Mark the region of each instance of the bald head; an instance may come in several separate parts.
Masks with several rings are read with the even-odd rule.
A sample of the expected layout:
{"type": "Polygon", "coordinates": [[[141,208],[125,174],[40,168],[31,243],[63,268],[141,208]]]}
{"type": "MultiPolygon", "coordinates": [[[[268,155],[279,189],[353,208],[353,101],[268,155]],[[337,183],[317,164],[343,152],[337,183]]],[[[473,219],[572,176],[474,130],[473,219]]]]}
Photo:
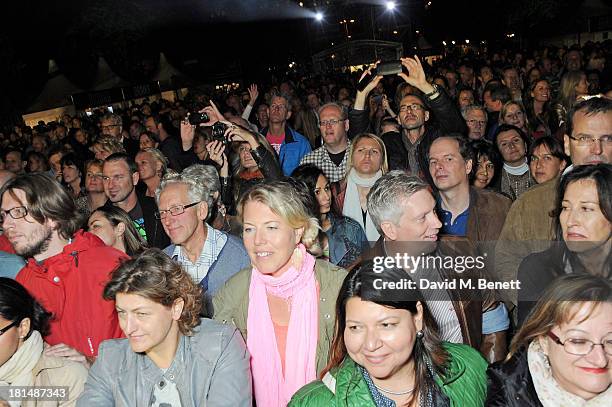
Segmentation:
{"type": "Polygon", "coordinates": [[[0,187],[1,189],[4,185],[6,183],[10,180],[16,176],[14,173],[7,170],[0,170],[0,187]]]}

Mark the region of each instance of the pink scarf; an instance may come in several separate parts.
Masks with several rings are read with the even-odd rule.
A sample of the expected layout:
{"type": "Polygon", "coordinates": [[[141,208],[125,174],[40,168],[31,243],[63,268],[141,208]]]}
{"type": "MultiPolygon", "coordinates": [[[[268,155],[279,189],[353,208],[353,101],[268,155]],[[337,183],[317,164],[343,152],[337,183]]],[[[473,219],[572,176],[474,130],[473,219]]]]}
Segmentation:
{"type": "Polygon", "coordinates": [[[299,243],[298,247],[302,260],[301,270],[297,270],[293,265],[282,275],[277,278],[262,274],[253,267],[249,291],[249,299],[247,325],[247,347],[251,355],[251,366],[254,383],[254,392],[257,405],[264,407],[285,407],[294,393],[304,385],[316,379],[316,352],[318,333],[318,301],[316,281],[314,274],[315,258],[308,253],[303,245],[299,243]],[[267,294],[290,300],[291,306],[285,353],[285,376],[283,377],[282,366],[268,304],[267,294]]]}

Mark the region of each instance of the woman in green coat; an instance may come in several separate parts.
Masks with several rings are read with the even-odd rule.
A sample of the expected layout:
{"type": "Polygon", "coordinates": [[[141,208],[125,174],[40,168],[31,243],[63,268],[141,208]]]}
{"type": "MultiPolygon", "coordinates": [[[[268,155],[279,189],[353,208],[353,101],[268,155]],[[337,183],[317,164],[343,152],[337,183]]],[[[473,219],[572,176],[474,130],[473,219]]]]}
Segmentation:
{"type": "Polygon", "coordinates": [[[394,268],[378,269],[373,262],[369,261],[356,266],[343,282],[337,303],[335,335],[330,353],[330,361],[322,380],[312,382],[300,389],[293,397],[288,406],[332,406],[419,407],[423,406],[478,407],[483,406],[486,396],[486,372],[487,364],[477,351],[465,345],[440,342],[436,324],[420,292],[404,270],[394,268]],[[398,287],[392,289],[382,287],[398,287]]]}

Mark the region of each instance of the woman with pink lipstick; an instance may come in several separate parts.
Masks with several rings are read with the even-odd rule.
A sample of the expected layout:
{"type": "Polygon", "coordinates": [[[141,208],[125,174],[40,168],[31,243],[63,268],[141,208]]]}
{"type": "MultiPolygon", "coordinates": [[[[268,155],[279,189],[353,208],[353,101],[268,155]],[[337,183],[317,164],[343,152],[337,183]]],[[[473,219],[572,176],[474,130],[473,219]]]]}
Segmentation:
{"type": "Polygon", "coordinates": [[[311,383],[299,391],[292,399],[289,407],[338,407],[342,406],[377,407],[399,406],[403,407],[436,406],[483,407],[486,394],[486,362],[478,352],[467,345],[441,342],[436,321],[418,288],[394,289],[390,287],[415,283],[403,269],[378,267],[370,260],[356,266],[349,274],[342,285],[337,303],[336,319],[337,323],[329,363],[321,380],[311,383]]]}
{"type": "Polygon", "coordinates": [[[555,218],[554,223],[557,242],[549,249],[543,252],[532,254],[524,259],[519,268],[518,277],[522,285],[519,295],[518,314],[519,322],[524,320],[538,295],[543,291],[558,277],[567,274],[590,274],[612,279],[612,164],[599,164],[576,167],[561,178],[554,212],[555,218]]]}
{"type": "Polygon", "coordinates": [[[560,278],[543,293],[539,293],[539,300],[520,330],[516,334],[510,346],[510,352],[505,362],[492,365],[488,371],[489,385],[486,406],[522,407],[526,406],[561,407],[608,407],[612,404],[612,284],[609,279],[587,275],[567,275],[560,278]]]}
{"type": "Polygon", "coordinates": [[[316,251],[319,221],[311,215],[301,195],[290,182],[268,180],[254,186],[243,195],[237,206],[239,219],[243,225],[243,241],[252,263],[251,267],[242,270],[233,276],[213,298],[214,318],[225,323],[231,322],[238,327],[246,341],[251,358],[255,400],[261,407],[284,407],[297,390],[317,377],[326,364],[335,321],[334,304],[346,272],[326,261],[316,260],[308,251],[316,251]]]}

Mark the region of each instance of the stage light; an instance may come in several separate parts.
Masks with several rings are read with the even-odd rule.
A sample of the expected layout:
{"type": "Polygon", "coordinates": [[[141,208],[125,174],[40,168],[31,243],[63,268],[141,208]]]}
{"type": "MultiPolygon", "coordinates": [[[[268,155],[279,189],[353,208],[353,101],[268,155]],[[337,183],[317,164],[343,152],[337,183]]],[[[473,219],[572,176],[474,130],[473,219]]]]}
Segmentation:
{"type": "Polygon", "coordinates": [[[442,43],[445,47],[447,45],[446,41],[442,41],[442,43]]]}
{"type": "Polygon", "coordinates": [[[467,39],[465,40],[466,44],[469,44],[470,43],[469,39],[467,39]]]}
{"type": "Polygon", "coordinates": [[[320,12],[316,12],[315,17],[316,20],[320,22],[321,21],[323,20],[323,14],[320,12]]]}
{"type": "Polygon", "coordinates": [[[391,1],[387,1],[389,2],[386,2],[386,6],[387,10],[391,11],[395,9],[396,5],[395,2],[391,1]]]}

